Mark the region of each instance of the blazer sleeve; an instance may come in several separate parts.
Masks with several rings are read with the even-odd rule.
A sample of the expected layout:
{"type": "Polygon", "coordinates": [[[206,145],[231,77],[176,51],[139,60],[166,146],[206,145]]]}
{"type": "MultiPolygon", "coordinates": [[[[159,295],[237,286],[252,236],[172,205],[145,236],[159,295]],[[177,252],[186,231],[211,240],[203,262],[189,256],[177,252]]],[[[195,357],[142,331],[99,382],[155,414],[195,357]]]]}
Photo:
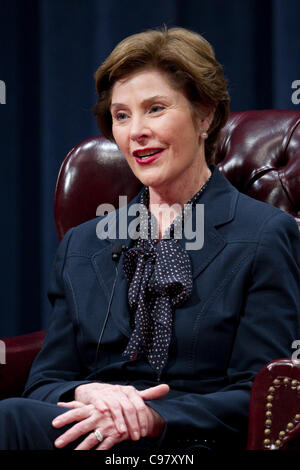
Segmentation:
{"type": "Polygon", "coordinates": [[[172,391],[162,399],[147,403],[165,419],[166,425],[162,441],[175,442],[185,437],[219,438],[219,442],[225,443],[229,439],[241,439],[245,444],[247,437],[248,419],[251,385],[256,374],[264,365],[272,360],[292,356],[292,342],[300,337],[299,321],[300,317],[300,238],[298,228],[293,218],[282,212],[278,212],[264,224],[253,260],[248,289],[245,293],[245,300],[234,342],[228,372],[228,385],[219,391],[203,395],[172,391]]]}
{"type": "Polygon", "coordinates": [[[64,275],[64,267],[69,244],[73,234],[73,228],[65,235],[58,248],[53,265],[48,294],[51,303],[53,308],[47,328],[44,343],[31,368],[30,373],[22,396],[38,400],[50,402],[56,404],[59,400],[66,399],[68,392],[72,391],[79,385],[88,381],[82,380],[82,370],[74,333],[74,322],[72,318],[74,314],[69,307],[72,303],[72,298],[67,299],[66,296],[65,282],[68,282],[64,275]]]}

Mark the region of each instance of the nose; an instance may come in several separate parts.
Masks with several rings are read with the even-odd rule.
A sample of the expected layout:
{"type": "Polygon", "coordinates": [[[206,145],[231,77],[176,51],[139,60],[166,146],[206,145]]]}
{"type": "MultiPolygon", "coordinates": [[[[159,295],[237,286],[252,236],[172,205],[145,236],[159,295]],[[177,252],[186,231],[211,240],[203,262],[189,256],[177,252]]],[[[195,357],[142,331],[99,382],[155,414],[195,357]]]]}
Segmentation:
{"type": "Polygon", "coordinates": [[[150,137],[151,133],[149,126],[144,118],[139,116],[135,116],[137,117],[132,117],[131,122],[130,132],[130,136],[131,140],[136,141],[141,141],[150,137]]]}

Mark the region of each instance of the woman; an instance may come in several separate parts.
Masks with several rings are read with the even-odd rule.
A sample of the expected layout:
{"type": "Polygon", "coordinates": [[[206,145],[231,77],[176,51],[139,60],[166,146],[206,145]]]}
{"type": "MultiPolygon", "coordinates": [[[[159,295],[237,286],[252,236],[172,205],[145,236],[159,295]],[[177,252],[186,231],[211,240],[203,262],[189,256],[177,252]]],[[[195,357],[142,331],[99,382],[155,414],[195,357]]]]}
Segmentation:
{"type": "MultiPolygon", "coordinates": [[[[216,449],[226,446],[245,446],[250,392],[254,376],[264,364],[273,359],[289,355],[292,342],[299,337],[300,271],[296,261],[299,250],[299,233],[293,218],[275,208],[242,195],[214,168],[214,153],[220,130],[228,116],[229,100],[222,68],[215,58],[211,46],[198,34],[178,28],[167,31],[151,31],[129,37],[119,44],[95,74],[99,97],[95,109],[100,129],[104,135],[115,140],[132,170],[144,185],[143,189],[125,210],[128,214],[134,203],[146,205],[148,218],[140,223],[140,236],[122,239],[124,248],[116,269],[112,254],[116,240],[103,238],[97,229],[99,219],[93,220],[69,231],[60,245],[56,258],[49,296],[54,308],[43,347],[31,370],[23,398],[1,402],[0,428],[8,417],[15,430],[8,435],[0,430],[2,448],[146,449],[169,448],[197,448],[216,449]],[[204,236],[202,249],[187,249],[184,229],[188,220],[181,216],[185,203],[191,209],[190,216],[194,226],[203,228],[204,236]],[[204,206],[204,219],[197,220],[200,205],[204,206]],[[181,236],[174,237],[179,226],[181,236]]],[[[121,210],[116,212],[116,219],[121,220],[121,210]]]]}

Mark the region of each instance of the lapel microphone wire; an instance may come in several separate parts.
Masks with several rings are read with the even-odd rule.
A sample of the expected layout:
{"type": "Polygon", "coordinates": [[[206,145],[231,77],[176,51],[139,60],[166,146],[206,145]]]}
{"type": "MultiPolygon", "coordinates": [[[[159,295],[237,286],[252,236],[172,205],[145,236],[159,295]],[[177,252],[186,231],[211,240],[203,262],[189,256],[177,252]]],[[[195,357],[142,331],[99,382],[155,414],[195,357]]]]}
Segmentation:
{"type": "Polygon", "coordinates": [[[111,293],[107,310],[106,314],[100,335],[98,340],[95,357],[95,366],[97,365],[98,357],[102,339],[108,320],[111,306],[114,294],[118,273],[119,260],[123,251],[126,251],[127,248],[122,244],[118,242],[113,245],[112,250],[112,260],[116,263],[115,268],[115,277],[111,293]]]}

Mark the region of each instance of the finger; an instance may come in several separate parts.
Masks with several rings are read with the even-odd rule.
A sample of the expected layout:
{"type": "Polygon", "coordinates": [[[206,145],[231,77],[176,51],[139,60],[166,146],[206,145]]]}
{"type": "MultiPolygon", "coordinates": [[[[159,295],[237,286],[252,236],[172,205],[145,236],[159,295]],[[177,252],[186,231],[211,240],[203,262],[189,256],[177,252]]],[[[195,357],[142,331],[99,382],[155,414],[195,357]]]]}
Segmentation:
{"type": "Polygon", "coordinates": [[[98,429],[101,433],[103,437],[103,441],[102,442],[109,438],[108,443],[112,440],[115,442],[120,442],[123,440],[128,439],[128,433],[120,435],[117,430],[110,414],[106,416],[101,415],[100,419],[95,420],[93,430],[93,432],[88,435],[74,450],[88,450],[95,447],[97,444],[99,447],[99,441],[95,434],[95,429],[98,429]]]}
{"type": "Polygon", "coordinates": [[[93,409],[93,405],[86,405],[83,407],[72,409],[63,413],[59,415],[55,418],[53,419],[52,424],[55,428],[59,428],[71,423],[75,421],[78,421],[88,417],[93,409]]]}
{"type": "Polygon", "coordinates": [[[86,406],[84,403],[74,400],[75,401],[67,402],[57,402],[57,405],[60,406],[68,408],[77,408],[81,407],[86,406]]]}
{"type": "Polygon", "coordinates": [[[135,441],[139,439],[141,435],[139,423],[135,406],[123,391],[123,387],[116,386],[116,391],[114,397],[116,405],[114,406],[112,405],[113,401],[110,401],[110,410],[113,418],[116,424],[117,429],[119,429],[119,423],[121,422],[121,418],[124,422],[125,428],[129,434],[130,438],[135,441]]]}
{"type": "Polygon", "coordinates": [[[87,436],[74,450],[89,450],[93,448],[98,444],[99,444],[99,440],[96,437],[93,431],[92,433],[87,436]]]}
{"type": "Polygon", "coordinates": [[[54,445],[59,448],[65,447],[67,445],[93,430],[95,426],[95,419],[88,417],[70,427],[69,429],[55,440],[54,445]]]}
{"type": "Polygon", "coordinates": [[[105,413],[109,412],[110,410],[106,402],[101,398],[99,398],[99,391],[98,394],[93,395],[95,396],[91,396],[89,403],[94,405],[97,410],[104,414],[105,413]]]}
{"type": "Polygon", "coordinates": [[[164,396],[170,391],[170,387],[166,384],[160,384],[160,385],[153,387],[140,391],[139,390],[139,394],[143,400],[154,400],[160,398],[164,396]]]}
{"type": "Polygon", "coordinates": [[[98,399],[95,401],[93,401],[95,408],[105,415],[110,414],[115,424],[117,431],[121,434],[126,433],[127,429],[120,402],[119,397],[111,390],[109,395],[103,394],[102,399],[98,399]]]}
{"type": "Polygon", "coordinates": [[[126,436],[122,435],[123,436],[117,435],[119,436],[114,435],[116,436],[109,436],[102,441],[102,443],[94,450],[103,450],[103,451],[111,449],[112,447],[121,442],[127,439],[126,436]]]}
{"type": "Polygon", "coordinates": [[[136,414],[139,426],[139,431],[141,436],[144,437],[147,435],[148,431],[148,415],[147,411],[146,406],[143,399],[140,396],[135,388],[130,386],[128,387],[125,386],[123,389],[124,392],[135,408],[136,412],[136,414]]]}

